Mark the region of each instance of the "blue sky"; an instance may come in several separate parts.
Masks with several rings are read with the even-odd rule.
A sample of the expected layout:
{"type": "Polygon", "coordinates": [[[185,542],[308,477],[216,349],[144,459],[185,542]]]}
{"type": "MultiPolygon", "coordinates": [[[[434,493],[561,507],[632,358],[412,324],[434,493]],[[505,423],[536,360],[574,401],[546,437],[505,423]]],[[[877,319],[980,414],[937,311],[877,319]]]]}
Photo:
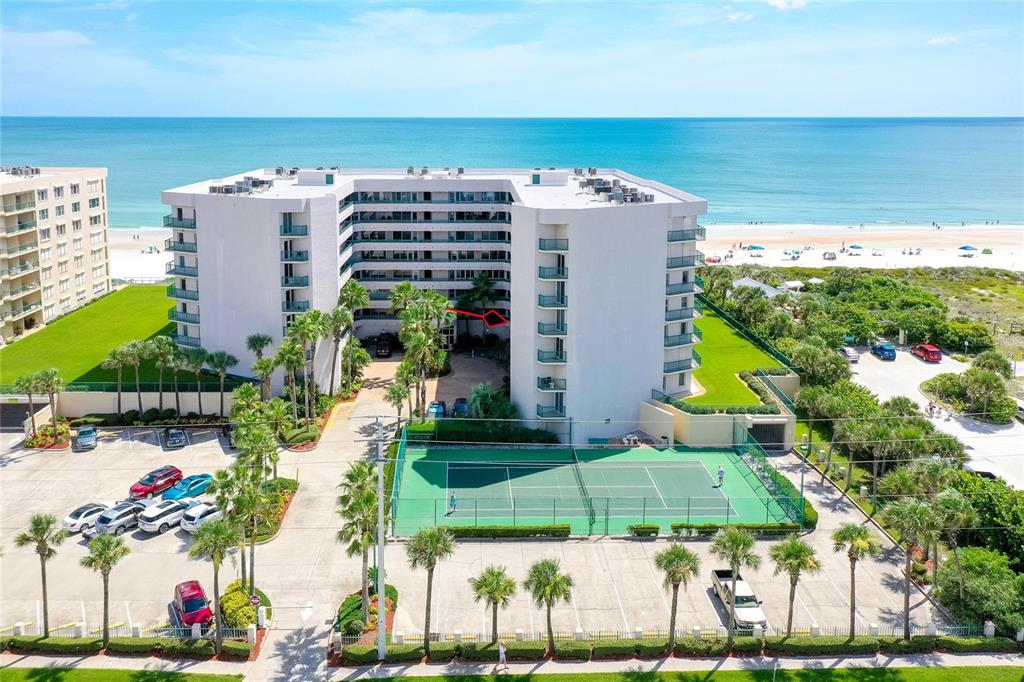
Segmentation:
{"type": "Polygon", "coordinates": [[[870,2],[811,0],[749,0],[734,2],[531,1],[527,2],[266,2],[18,1],[4,0],[2,12],[2,114],[10,115],[269,116],[1022,116],[1024,105],[1024,2],[870,2]]]}

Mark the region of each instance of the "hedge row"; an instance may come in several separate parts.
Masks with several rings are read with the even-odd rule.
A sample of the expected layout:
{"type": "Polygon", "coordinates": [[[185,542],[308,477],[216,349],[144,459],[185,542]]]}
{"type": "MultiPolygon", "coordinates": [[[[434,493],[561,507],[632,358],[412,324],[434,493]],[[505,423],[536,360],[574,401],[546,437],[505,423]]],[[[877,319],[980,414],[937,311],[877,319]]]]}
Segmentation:
{"type": "Polygon", "coordinates": [[[629,534],[635,537],[649,537],[658,536],[661,527],[657,524],[635,524],[628,526],[629,534]]]}
{"type": "Polygon", "coordinates": [[[482,442],[491,443],[495,442],[525,444],[554,444],[559,442],[557,435],[546,430],[523,427],[511,422],[499,420],[480,420],[440,419],[417,424],[407,424],[407,439],[408,443],[437,441],[448,442],[482,442]]]}
{"type": "MultiPolygon", "coordinates": [[[[801,530],[800,525],[789,523],[773,523],[771,524],[730,524],[730,526],[750,531],[756,535],[766,535],[770,536],[791,534],[801,530]]],[[[706,524],[674,523],[670,525],[674,535],[682,535],[714,536],[724,525],[719,524],[706,524]]]]}
{"type": "Polygon", "coordinates": [[[456,539],[465,538],[521,538],[544,537],[570,537],[571,527],[567,524],[553,524],[551,525],[502,526],[453,526],[447,527],[456,539]]]}
{"type": "MultiPolygon", "coordinates": [[[[209,639],[189,640],[160,637],[145,637],[139,638],[116,637],[109,639],[108,652],[131,654],[148,654],[193,657],[212,657],[215,652],[214,643],[209,639]]],[[[29,636],[13,636],[2,640],[3,647],[18,651],[55,654],[94,654],[102,651],[102,639],[29,636]]],[[[224,640],[223,645],[223,653],[242,658],[249,658],[252,646],[246,641],[224,640]]]]}

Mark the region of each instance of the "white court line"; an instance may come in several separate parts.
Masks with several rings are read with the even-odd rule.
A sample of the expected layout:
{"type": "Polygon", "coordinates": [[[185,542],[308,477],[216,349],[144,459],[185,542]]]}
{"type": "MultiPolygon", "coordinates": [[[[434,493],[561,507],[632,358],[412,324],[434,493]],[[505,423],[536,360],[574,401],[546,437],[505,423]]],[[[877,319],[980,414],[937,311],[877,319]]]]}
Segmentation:
{"type": "Polygon", "coordinates": [[[669,508],[659,490],[657,485],[652,476],[649,469],[645,467],[644,470],[647,474],[649,479],[650,479],[655,491],[663,506],[664,509],[669,508]]]}
{"type": "Polygon", "coordinates": [[[508,490],[509,499],[510,503],[514,498],[511,483],[511,477],[509,469],[506,467],[505,472],[506,470],[506,479],[508,490]]]}
{"type": "MultiPolygon", "coordinates": [[[[613,578],[610,582],[623,620],[625,631],[629,631],[629,624],[616,586],[616,582],[613,578]]],[[[604,542],[600,546],[605,565],[609,576],[613,575],[607,555],[604,542]]]]}

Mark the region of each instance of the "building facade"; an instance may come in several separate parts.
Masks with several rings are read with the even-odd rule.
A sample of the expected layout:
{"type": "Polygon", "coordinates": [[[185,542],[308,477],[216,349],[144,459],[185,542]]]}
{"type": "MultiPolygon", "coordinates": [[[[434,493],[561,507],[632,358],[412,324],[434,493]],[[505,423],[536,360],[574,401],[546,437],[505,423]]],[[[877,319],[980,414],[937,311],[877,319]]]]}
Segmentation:
{"type": "Polygon", "coordinates": [[[6,343],[110,291],[106,181],[106,168],[55,168],[17,167],[0,169],[0,188],[3,228],[0,232],[0,334],[6,343]]]}
{"type": "MultiPolygon", "coordinates": [[[[370,305],[356,314],[356,334],[362,337],[400,328],[390,309],[389,292],[400,281],[442,292],[454,304],[480,274],[488,275],[496,288],[492,307],[511,322],[493,331],[508,336],[511,344],[511,395],[525,420],[564,433],[572,422],[573,442],[623,433],[622,421],[636,421],[639,403],[650,398],[652,388],[679,396],[690,392],[690,373],[698,362],[695,295],[700,290],[695,268],[704,260],[695,245],[704,236],[696,218],[706,211],[706,201],[673,188],[611,169],[408,169],[401,170],[265,169],[164,191],[163,202],[172,208],[164,223],[174,231],[166,249],[175,255],[167,270],[176,280],[167,290],[174,302],[178,344],[228,351],[240,358],[240,374],[255,360],[245,346],[245,336],[260,331],[280,341],[294,317],[310,309],[328,310],[335,307],[339,288],[354,277],[370,291],[370,305]]],[[[329,339],[316,352],[316,380],[326,385],[332,359],[329,339]]]]}

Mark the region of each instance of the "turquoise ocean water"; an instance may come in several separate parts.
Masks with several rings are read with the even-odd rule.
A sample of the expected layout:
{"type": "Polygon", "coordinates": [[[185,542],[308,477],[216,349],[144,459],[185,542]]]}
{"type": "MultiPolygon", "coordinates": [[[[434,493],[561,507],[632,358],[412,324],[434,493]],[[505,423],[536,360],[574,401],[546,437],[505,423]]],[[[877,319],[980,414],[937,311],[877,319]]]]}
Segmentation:
{"type": "Polygon", "coordinates": [[[403,167],[408,166],[612,166],[676,186],[710,200],[706,223],[908,223],[915,224],[977,222],[1024,223],[1024,119],[308,119],[70,118],[0,118],[0,164],[104,166],[109,169],[110,222],[116,226],[161,225],[161,189],[265,166],[403,167]]]}

